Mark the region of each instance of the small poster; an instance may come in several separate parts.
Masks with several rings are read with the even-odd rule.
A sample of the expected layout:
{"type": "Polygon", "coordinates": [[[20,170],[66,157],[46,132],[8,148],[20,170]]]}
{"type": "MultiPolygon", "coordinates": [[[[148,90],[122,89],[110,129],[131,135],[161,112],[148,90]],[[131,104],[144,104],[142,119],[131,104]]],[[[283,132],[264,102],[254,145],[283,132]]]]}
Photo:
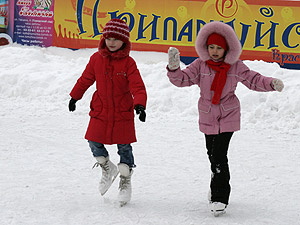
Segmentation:
{"type": "Polygon", "coordinates": [[[52,40],[54,17],[54,0],[16,0],[14,10],[14,27],[13,40],[18,43],[26,45],[38,45],[43,47],[47,47],[52,45],[52,40]]]}
{"type": "Polygon", "coordinates": [[[8,0],[0,0],[0,46],[10,44],[8,43],[12,43],[12,41],[11,37],[7,34],[8,20],[8,0]]]}
{"type": "Polygon", "coordinates": [[[5,34],[6,30],[8,23],[8,0],[0,0],[0,32],[5,34]]]}

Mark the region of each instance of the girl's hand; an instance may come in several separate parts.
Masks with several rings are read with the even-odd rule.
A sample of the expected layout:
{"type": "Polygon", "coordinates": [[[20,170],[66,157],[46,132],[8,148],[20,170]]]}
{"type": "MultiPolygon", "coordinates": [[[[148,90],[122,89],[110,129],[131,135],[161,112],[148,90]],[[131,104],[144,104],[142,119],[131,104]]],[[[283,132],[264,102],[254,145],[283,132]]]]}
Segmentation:
{"type": "Polygon", "coordinates": [[[76,104],[77,100],[76,100],[72,98],[71,98],[69,102],[68,108],[69,106],[69,111],[72,112],[76,110],[76,104]]]}
{"type": "Polygon", "coordinates": [[[145,107],[141,105],[137,105],[133,108],[136,110],[136,114],[140,115],[139,116],[139,120],[143,122],[145,122],[146,118],[146,116],[145,107]]]}
{"type": "Polygon", "coordinates": [[[272,80],[271,84],[274,89],[275,90],[279,92],[281,92],[283,90],[284,86],[283,82],[279,79],[275,79],[273,80],[272,80]]]}
{"type": "Polygon", "coordinates": [[[177,48],[171,47],[170,47],[168,51],[169,62],[168,63],[168,68],[171,70],[175,70],[179,68],[180,66],[180,54],[177,48]]]}

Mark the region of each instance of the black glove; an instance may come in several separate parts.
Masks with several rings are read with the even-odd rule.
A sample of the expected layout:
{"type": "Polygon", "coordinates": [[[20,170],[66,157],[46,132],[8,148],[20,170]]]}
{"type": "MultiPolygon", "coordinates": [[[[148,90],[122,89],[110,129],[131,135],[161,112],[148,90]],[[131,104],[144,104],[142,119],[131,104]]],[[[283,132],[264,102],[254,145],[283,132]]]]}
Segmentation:
{"type": "Polygon", "coordinates": [[[145,107],[141,105],[136,105],[134,109],[135,109],[137,115],[138,113],[139,115],[139,120],[143,122],[145,122],[146,118],[145,107]]]}
{"type": "Polygon", "coordinates": [[[71,112],[75,111],[76,108],[76,104],[77,100],[73,99],[72,97],[69,102],[69,111],[71,112]]]}

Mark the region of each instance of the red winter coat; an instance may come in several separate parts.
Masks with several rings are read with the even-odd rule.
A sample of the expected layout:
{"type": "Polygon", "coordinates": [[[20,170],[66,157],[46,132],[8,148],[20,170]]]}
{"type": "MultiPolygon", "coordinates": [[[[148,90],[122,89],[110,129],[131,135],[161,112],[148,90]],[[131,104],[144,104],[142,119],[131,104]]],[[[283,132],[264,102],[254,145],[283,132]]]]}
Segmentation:
{"type": "Polygon", "coordinates": [[[104,39],[101,39],[99,46],[99,51],[93,54],[83,73],[71,91],[70,96],[77,100],[81,99],[86,90],[96,81],[96,90],[93,95],[90,106],[90,120],[85,137],[88,140],[98,142],[104,144],[128,144],[136,141],[134,121],[134,108],[137,104],[146,107],[147,96],[145,87],[134,59],[129,56],[130,48],[130,42],[126,44],[124,48],[116,52],[109,52],[105,45],[104,39]]]}

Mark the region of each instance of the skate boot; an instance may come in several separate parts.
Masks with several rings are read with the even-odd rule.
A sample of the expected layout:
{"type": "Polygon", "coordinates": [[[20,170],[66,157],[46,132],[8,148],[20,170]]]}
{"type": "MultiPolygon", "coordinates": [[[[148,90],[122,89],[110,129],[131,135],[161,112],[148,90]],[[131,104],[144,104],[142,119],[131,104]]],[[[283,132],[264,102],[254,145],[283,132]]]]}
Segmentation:
{"type": "Polygon", "coordinates": [[[207,195],[209,203],[212,203],[212,199],[211,201],[212,197],[211,190],[209,189],[208,193],[208,197],[207,195]]]}
{"type": "Polygon", "coordinates": [[[121,207],[127,204],[131,199],[131,194],[132,190],[131,183],[131,177],[133,173],[133,170],[129,168],[129,166],[128,165],[123,163],[119,163],[118,166],[120,173],[119,193],[118,198],[119,202],[121,207]]]}
{"type": "Polygon", "coordinates": [[[119,172],[116,165],[113,164],[109,159],[109,157],[105,157],[101,156],[102,157],[95,157],[97,161],[94,166],[93,168],[99,166],[102,168],[102,176],[101,180],[99,184],[99,190],[102,196],[105,194],[112,184],[117,176],[119,172]]]}
{"type": "Polygon", "coordinates": [[[226,211],[225,211],[227,206],[226,204],[219,202],[211,202],[210,205],[210,209],[212,214],[216,217],[218,217],[218,216],[226,213],[226,211]]]}

